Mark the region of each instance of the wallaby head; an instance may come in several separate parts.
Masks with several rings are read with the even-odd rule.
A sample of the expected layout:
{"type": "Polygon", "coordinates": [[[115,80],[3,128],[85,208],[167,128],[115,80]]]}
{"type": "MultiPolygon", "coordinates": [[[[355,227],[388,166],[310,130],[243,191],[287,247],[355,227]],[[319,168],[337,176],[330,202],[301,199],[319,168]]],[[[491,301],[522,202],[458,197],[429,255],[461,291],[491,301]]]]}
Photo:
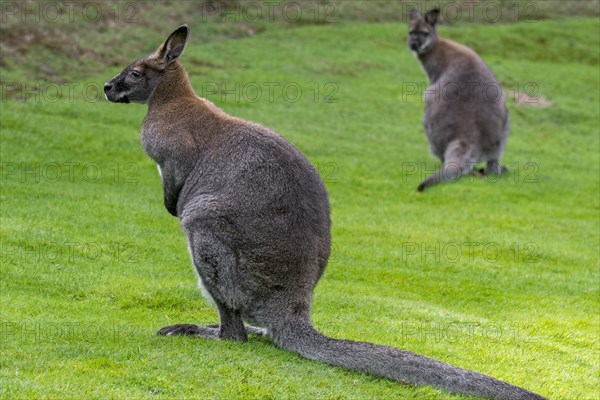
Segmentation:
{"type": "Polygon", "coordinates": [[[145,57],[137,60],[124,69],[122,72],[105,83],[104,90],[107,100],[119,103],[147,103],[162,80],[165,72],[174,61],[182,54],[189,36],[189,29],[187,25],[183,25],[170,34],[164,43],[159,46],[157,50],[145,57]]]}
{"type": "Polygon", "coordinates": [[[418,54],[424,54],[430,51],[437,42],[438,40],[436,29],[439,13],[439,9],[433,9],[422,16],[417,10],[412,10],[410,14],[408,45],[410,49],[418,54]]]}

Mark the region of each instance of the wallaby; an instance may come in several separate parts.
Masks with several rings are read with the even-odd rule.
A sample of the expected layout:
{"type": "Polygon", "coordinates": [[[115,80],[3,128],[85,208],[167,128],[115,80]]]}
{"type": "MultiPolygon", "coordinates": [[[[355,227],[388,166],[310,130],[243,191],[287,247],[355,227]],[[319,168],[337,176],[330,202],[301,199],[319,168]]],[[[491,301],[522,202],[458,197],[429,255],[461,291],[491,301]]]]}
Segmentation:
{"type": "Polygon", "coordinates": [[[164,191],[164,202],[168,211],[179,219],[188,241],[189,249],[203,295],[217,307],[221,325],[203,326],[188,324],[168,326],[159,330],[159,335],[185,335],[247,341],[247,333],[265,334],[278,346],[308,358],[406,383],[429,385],[455,392],[501,399],[542,399],[538,395],[481,374],[465,370],[405,351],[380,345],[329,338],[316,331],[311,324],[310,316],[313,291],[326,266],[330,252],[330,211],[327,191],[317,172],[301,152],[275,132],[263,126],[230,116],[205,99],[197,97],[179,60],[188,39],[189,29],[184,25],[174,31],[155,52],[134,62],[104,85],[108,101],[147,103],[149,108],[140,133],[143,147],[158,166],[164,191]]]}
{"type": "Polygon", "coordinates": [[[439,171],[426,178],[418,187],[419,192],[439,182],[451,182],[466,174],[473,172],[476,164],[480,162],[487,162],[486,168],[476,172],[484,175],[501,173],[509,171],[499,163],[504,150],[509,130],[509,114],[504,102],[504,94],[493,73],[473,50],[450,40],[439,37],[436,31],[439,10],[435,9],[428,12],[422,17],[420,13],[413,10],[410,15],[408,46],[418,57],[429,79],[430,85],[425,94],[426,106],[423,121],[431,152],[442,161],[443,165],[439,171]]]}

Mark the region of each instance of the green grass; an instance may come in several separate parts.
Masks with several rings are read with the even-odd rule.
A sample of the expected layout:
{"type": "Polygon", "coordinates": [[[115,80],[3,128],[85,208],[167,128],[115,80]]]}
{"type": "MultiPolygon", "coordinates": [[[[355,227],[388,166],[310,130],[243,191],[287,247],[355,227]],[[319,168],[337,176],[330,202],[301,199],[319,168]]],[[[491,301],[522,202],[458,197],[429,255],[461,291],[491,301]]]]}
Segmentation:
{"type": "MultiPolygon", "coordinates": [[[[421,195],[415,190],[425,171],[434,169],[437,161],[429,155],[421,123],[423,105],[420,94],[403,97],[403,84],[426,83],[424,74],[405,46],[405,24],[339,24],[293,28],[279,26],[247,39],[203,42],[195,33],[182,59],[198,92],[222,81],[229,89],[254,83],[266,89],[265,82],[296,83],[304,90],[299,102],[290,103],[276,89],[273,101],[265,94],[256,102],[204,93],[229,113],[271,126],[300,148],[319,169],[327,183],[332,206],[334,251],[329,267],[316,290],[313,319],[317,329],[331,336],[396,346],[497,377],[555,399],[597,399],[599,372],[599,132],[598,19],[574,18],[526,24],[441,27],[441,34],[477,48],[503,84],[534,84],[553,105],[547,108],[522,107],[508,101],[513,125],[504,160],[513,172],[496,182],[473,178],[435,187],[421,195]],[[334,87],[336,102],[323,101],[334,87]]],[[[1,102],[1,324],[0,398],[320,398],[333,399],[458,398],[435,389],[406,386],[302,359],[257,337],[244,344],[184,338],[164,338],[153,335],[162,326],[178,322],[215,323],[218,315],[200,297],[178,222],[163,209],[161,188],[155,166],[139,147],[139,129],[146,107],[64,99],[50,103],[33,96],[26,102],[1,102]]],[[[101,74],[80,83],[101,83],[121,69],[109,67],[101,74]]],[[[155,45],[144,42],[140,56],[155,45]]]]}

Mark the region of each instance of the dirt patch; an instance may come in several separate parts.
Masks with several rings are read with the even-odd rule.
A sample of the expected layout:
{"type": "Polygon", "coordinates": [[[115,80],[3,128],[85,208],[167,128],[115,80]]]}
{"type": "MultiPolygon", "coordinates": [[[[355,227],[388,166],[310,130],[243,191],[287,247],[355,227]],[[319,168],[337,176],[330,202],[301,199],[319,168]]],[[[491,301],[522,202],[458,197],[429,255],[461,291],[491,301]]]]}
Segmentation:
{"type": "Polygon", "coordinates": [[[533,96],[528,94],[524,92],[515,91],[508,92],[510,98],[519,106],[524,107],[528,107],[547,108],[553,106],[553,103],[549,100],[542,96],[533,96]]]}

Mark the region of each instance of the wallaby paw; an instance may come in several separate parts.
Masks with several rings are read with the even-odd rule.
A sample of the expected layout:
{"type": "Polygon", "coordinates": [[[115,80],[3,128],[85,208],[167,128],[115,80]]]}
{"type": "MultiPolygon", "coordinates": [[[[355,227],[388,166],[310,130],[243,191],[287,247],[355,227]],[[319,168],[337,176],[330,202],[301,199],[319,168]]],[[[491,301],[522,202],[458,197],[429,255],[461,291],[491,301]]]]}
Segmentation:
{"type": "Polygon", "coordinates": [[[171,336],[178,335],[182,335],[186,336],[193,335],[198,335],[202,332],[198,325],[188,324],[175,324],[177,325],[168,326],[164,327],[157,332],[157,335],[171,336]]]}

